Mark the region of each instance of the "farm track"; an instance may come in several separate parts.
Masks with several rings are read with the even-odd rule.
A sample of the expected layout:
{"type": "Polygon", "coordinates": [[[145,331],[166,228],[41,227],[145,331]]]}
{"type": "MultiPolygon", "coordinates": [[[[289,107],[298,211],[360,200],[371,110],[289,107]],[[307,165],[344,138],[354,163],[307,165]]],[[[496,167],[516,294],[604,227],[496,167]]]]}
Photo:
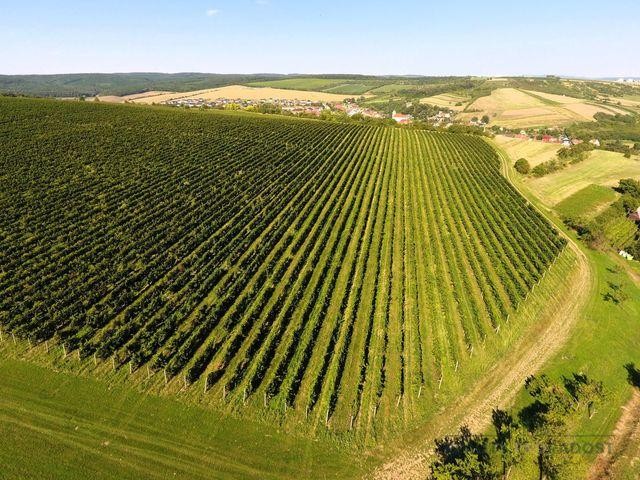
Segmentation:
{"type": "Polygon", "coordinates": [[[630,400],[622,408],[623,412],[615,427],[611,437],[608,440],[608,448],[599,454],[591,468],[588,475],[588,480],[605,480],[616,477],[612,475],[621,457],[625,455],[627,450],[633,445],[640,445],[640,392],[635,390],[630,400]]]}
{"type": "MultiPolygon", "coordinates": [[[[572,252],[577,256],[578,266],[568,284],[572,284],[571,295],[566,298],[573,298],[574,302],[564,302],[561,308],[557,310],[532,342],[522,341],[518,347],[509,351],[508,355],[499,361],[470,392],[460,399],[451,407],[439,413],[439,418],[446,418],[446,421],[433,425],[418,442],[422,445],[409,447],[373,472],[372,477],[377,480],[416,479],[426,478],[433,453],[431,445],[434,439],[453,432],[462,425],[467,425],[474,431],[482,431],[490,425],[491,411],[497,407],[503,407],[512,403],[528,376],[538,372],[550,358],[557,353],[570,337],[572,327],[578,322],[580,313],[590,297],[593,285],[593,268],[577,243],[567,235],[564,235],[572,252]]],[[[527,198],[512,179],[507,156],[499,151],[502,162],[502,173],[522,196],[527,198]]],[[[540,214],[553,224],[554,220],[541,209],[536,207],[540,214]]]]}

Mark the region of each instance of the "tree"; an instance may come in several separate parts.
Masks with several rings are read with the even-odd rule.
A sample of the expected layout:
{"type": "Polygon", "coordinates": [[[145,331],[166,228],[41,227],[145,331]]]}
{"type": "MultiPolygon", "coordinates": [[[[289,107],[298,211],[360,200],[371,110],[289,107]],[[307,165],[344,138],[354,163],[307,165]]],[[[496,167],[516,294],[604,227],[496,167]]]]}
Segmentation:
{"type": "Polygon", "coordinates": [[[525,174],[525,175],[529,173],[531,169],[529,162],[524,158],[520,158],[515,162],[514,167],[518,173],[525,174]]]}
{"type": "Polygon", "coordinates": [[[531,376],[525,381],[525,387],[529,394],[534,398],[534,402],[520,411],[519,416],[522,423],[532,435],[538,447],[537,460],[540,480],[555,480],[561,478],[564,470],[569,464],[568,448],[564,439],[567,433],[566,418],[571,409],[572,404],[570,396],[562,386],[551,382],[544,374],[539,377],[531,376]]]}
{"type": "Polygon", "coordinates": [[[483,122],[481,123],[488,124],[490,122],[490,118],[487,114],[483,115],[481,121],[483,122]]]}
{"type": "Polygon", "coordinates": [[[602,401],[605,397],[604,388],[602,382],[596,382],[589,378],[586,374],[580,373],[573,373],[572,378],[564,378],[565,387],[574,400],[577,407],[586,406],[587,410],[588,418],[592,418],[593,414],[593,406],[598,402],[602,401]]]}
{"type": "Polygon", "coordinates": [[[507,479],[510,472],[511,468],[521,462],[524,454],[524,447],[527,441],[525,432],[520,424],[514,420],[511,414],[503,410],[495,409],[492,413],[492,421],[496,434],[494,444],[500,454],[502,465],[502,473],[503,479],[507,479]]]}
{"type": "Polygon", "coordinates": [[[635,197],[640,197],[640,181],[628,178],[626,179],[622,179],[619,181],[619,185],[617,189],[620,193],[625,194],[629,194],[635,197]]]}
{"type": "Polygon", "coordinates": [[[498,478],[498,474],[493,468],[488,450],[488,439],[481,435],[474,435],[467,426],[462,426],[458,435],[449,436],[436,440],[435,454],[437,458],[431,466],[431,480],[449,480],[453,479],[468,480],[493,480],[498,478]]]}

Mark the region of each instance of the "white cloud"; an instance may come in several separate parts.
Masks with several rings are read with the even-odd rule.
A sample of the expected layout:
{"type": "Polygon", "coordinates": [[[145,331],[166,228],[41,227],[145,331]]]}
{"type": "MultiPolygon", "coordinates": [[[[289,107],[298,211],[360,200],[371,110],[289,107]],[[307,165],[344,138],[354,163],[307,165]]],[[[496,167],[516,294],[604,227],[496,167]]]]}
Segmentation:
{"type": "Polygon", "coordinates": [[[206,9],[206,14],[208,17],[212,17],[218,15],[220,12],[220,10],[216,9],[208,9],[207,11],[206,9]]]}

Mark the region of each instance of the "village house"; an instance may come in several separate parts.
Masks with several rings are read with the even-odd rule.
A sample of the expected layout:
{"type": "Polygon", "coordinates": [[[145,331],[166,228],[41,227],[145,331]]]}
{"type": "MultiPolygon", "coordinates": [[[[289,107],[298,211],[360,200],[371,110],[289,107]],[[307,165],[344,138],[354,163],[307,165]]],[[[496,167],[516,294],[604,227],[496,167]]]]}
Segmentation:
{"type": "Polygon", "coordinates": [[[629,214],[628,218],[633,221],[638,222],[640,222],[640,207],[637,207],[639,208],[635,211],[629,214]]]}
{"type": "Polygon", "coordinates": [[[398,113],[394,110],[392,113],[392,119],[395,121],[399,124],[410,124],[414,118],[410,115],[406,114],[398,113]]]}

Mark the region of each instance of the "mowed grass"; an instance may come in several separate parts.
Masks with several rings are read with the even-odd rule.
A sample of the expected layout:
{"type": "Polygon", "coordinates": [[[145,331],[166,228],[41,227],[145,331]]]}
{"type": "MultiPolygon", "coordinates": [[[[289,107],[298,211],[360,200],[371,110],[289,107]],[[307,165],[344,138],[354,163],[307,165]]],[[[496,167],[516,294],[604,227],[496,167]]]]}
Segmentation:
{"type": "Polygon", "coordinates": [[[554,159],[562,145],[532,140],[508,137],[503,135],[497,135],[495,138],[496,143],[502,147],[510,157],[515,159],[524,158],[528,160],[529,164],[533,167],[541,163],[554,159]]]}
{"type": "Polygon", "coordinates": [[[584,188],[592,184],[607,186],[615,186],[621,178],[640,178],[640,161],[637,156],[626,158],[620,153],[598,150],[593,150],[587,159],[579,163],[568,166],[560,171],[537,178],[533,177],[525,179],[525,183],[536,193],[543,202],[549,206],[554,205],[584,188]]]}
{"type": "Polygon", "coordinates": [[[124,387],[106,385],[97,380],[54,371],[4,355],[13,347],[6,341],[0,348],[0,479],[33,478],[80,479],[151,479],[172,478],[195,479],[255,479],[348,478],[358,477],[364,468],[361,458],[328,443],[302,438],[253,422],[225,417],[217,413],[169,399],[141,394],[124,387]]]}
{"type": "Polygon", "coordinates": [[[569,218],[582,218],[589,219],[593,217],[609,204],[613,202],[617,197],[616,193],[612,188],[600,185],[592,184],[578,191],[565,199],[556,205],[557,211],[562,215],[569,218]]]}

